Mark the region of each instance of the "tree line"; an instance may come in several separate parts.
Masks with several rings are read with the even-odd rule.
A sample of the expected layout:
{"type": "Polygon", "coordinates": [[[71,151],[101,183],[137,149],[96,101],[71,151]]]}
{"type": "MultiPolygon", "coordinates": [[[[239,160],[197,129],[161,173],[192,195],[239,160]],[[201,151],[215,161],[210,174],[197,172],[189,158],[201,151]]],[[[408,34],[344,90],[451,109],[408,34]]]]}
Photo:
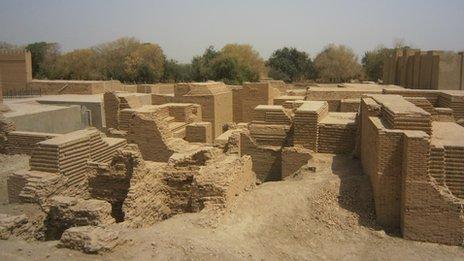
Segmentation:
{"type": "Polygon", "coordinates": [[[284,47],[273,52],[266,62],[250,44],[228,44],[218,51],[212,46],[208,47],[202,55],[193,57],[191,63],[180,63],[173,59],[168,59],[158,44],[142,42],[135,38],[125,37],[84,49],[79,49],[68,52],[61,52],[59,44],[46,42],[37,42],[20,47],[4,42],[0,42],[0,49],[23,48],[31,52],[33,77],[39,79],[94,80],[108,80],[113,79],[128,83],[186,82],[212,80],[223,81],[228,84],[240,84],[246,81],[255,81],[266,77],[287,82],[318,81],[323,82],[344,82],[355,79],[376,81],[382,79],[383,63],[386,57],[403,47],[398,45],[393,48],[380,47],[366,52],[359,63],[358,58],[350,47],[343,45],[328,44],[313,60],[308,53],[289,47],[284,47]]]}

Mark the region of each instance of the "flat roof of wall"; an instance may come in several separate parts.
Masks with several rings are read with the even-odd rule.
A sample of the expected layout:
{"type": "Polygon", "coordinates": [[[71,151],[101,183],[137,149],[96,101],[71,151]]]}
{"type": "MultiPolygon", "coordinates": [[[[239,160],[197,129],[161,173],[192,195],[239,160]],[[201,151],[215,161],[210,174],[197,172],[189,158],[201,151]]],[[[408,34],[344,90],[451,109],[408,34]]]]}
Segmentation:
{"type": "Polygon", "coordinates": [[[20,102],[6,103],[9,107],[12,110],[3,114],[4,116],[9,118],[11,117],[15,117],[25,115],[38,113],[50,111],[67,109],[68,108],[72,106],[60,106],[41,104],[33,100],[29,100],[27,101],[20,102]]]}
{"type": "Polygon", "coordinates": [[[408,101],[404,99],[404,97],[400,95],[380,94],[372,94],[368,96],[373,98],[376,102],[387,108],[392,112],[396,114],[412,114],[431,115],[421,108],[408,101]]]}
{"type": "Polygon", "coordinates": [[[95,103],[99,103],[103,102],[103,94],[84,95],[72,94],[65,94],[63,95],[50,95],[42,96],[35,99],[39,102],[48,102],[46,101],[53,102],[76,102],[95,103]]]}
{"type": "Polygon", "coordinates": [[[455,146],[464,147],[464,127],[454,122],[435,122],[435,120],[432,124],[432,133],[431,144],[438,147],[443,146],[455,146]]]}
{"type": "Polygon", "coordinates": [[[369,84],[365,84],[346,83],[342,84],[329,84],[318,84],[318,86],[309,86],[309,91],[338,91],[342,92],[344,91],[361,92],[382,93],[383,89],[400,89],[398,90],[404,89],[403,87],[395,85],[391,85],[369,84]]]}
{"type": "Polygon", "coordinates": [[[355,112],[329,112],[327,116],[323,118],[320,122],[320,124],[343,125],[352,124],[356,123],[355,122],[356,114],[355,112]]]}

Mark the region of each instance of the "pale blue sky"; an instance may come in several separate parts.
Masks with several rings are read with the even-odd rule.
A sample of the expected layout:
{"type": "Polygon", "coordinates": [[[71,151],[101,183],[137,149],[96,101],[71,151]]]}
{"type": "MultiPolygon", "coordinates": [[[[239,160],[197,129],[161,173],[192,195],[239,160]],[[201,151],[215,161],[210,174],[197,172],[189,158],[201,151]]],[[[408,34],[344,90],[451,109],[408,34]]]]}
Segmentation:
{"type": "Polygon", "coordinates": [[[360,55],[380,44],[391,46],[395,39],[404,39],[406,43],[424,49],[464,50],[464,0],[380,0],[376,1],[362,0],[306,0],[235,0],[231,1],[217,0],[88,0],[16,0],[12,1],[0,0],[0,41],[22,44],[38,41],[58,42],[64,51],[88,47],[124,36],[133,36],[141,40],[160,44],[167,56],[186,63],[195,55],[201,54],[207,46],[213,45],[219,50],[225,43],[248,43],[253,45],[264,58],[268,58],[273,50],[286,46],[291,46],[308,52],[313,57],[328,43],[345,44],[353,48],[356,53],[360,55]]]}

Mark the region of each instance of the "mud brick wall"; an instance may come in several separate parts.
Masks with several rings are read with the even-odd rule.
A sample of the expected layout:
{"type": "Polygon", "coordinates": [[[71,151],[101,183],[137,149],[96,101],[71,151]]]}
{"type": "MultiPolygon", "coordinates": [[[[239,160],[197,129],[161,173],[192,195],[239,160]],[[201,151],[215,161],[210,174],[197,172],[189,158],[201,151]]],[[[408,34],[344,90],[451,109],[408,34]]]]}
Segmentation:
{"type": "Polygon", "coordinates": [[[156,161],[167,161],[173,152],[167,145],[167,139],[172,137],[173,134],[170,130],[168,122],[166,120],[169,116],[169,107],[165,106],[164,107],[156,106],[144,106],[139,110],[135,110],[132,118],[130,122],[130,129],[127,138],[128,142],[137,144],[145,160],[156,161]]]}
{"type": "Polygon", "coordinates": [[[0,50],[0,85],[4,93],[11,91],[16,91],[27,88],[27,83],[32,80],[32,68],[31,53],[27,51],[21,50],[0,50]]]}
{"type": "Polygon", "coordinates": [[[74,94],[101,94],[107,91],[124,91],[123,85],[118,81],[113,80],[111,81],[91,81],[69,80],[33,80],[28,82],[28,88],[37,89],[41,90],[42,95],[74,94]]]}
{"type": "Polygon", "coordinates": [[[256,182],[256,177],[252,169],[252,161],[251,157],[246,155],[241,157],[233,156],[228,156],[222,160],[220,160],[202,167],[199,172],[194,178],[194,185],[191,193],[193,196],[193,208],[198,211],[206,207],[210,207],[225,208],[229,207],[231,203],[235,201],[236,195],[238,195],[247,189],[253,187],[256,182]]]}
{"type": "Polygon", "coordinates": [[[242,104],[241,98],[241,94],[243,87],[244,86],[234,85],[227,85],[228,88],[232,91],[233,109],[233,121],[237,123],[241,122],[242,118],[242,108],[241,104],[242,104]]]}
{"type": "Polygon", "coordinates": [[[7,139],[6,152],[9,154],[21,154],[32,155],[32,154],[36,147],[38,142],[39,142],[56,137],[60,136],[60,134],[47,133],[29,132],[18,131],[14,131],[7,134],[7,139]]]}
{"type": "Polygon", "coordinates": [[[439,107],[446,107],[452,109],[455,120],[457,120],[464,119],[464,95],[454,95],[446,93],[441,93],[438,99],[438,103],[439,107]]]}
{"type": "Polygon", "coordinates": [[[312,158],[310,150],[299,147],[286,147],[282,149],[282,178],[284,178],[292,175],[299,170],[302,166],[306,165],[311,158],[312,158]]]}
{"type": "Polygon", "coordinates": [[[191,123],[186,126],[186,135],[185,140],[191,142],[212,143],[213,140],[212,135],[212,127],[210,122],[197,122],[195,123],[191,123]]]}
{"type": "Polygon", "coordinates": [[[328,114],[329,108],[327,102],[304,102],[295,112],[294,120],[293,122],[294,126],[294,130],[293,141],[294,145],[300,145],[304,147],[312,150],[317,151],[318,124],[319,121],[328,114]]]}
{"type": "MultiPolygon", "coordinates": [[[[403,155],[402,202],[401,229],[404,238],[415,240],[454,245],[461,245],[464,240],[464,222],[462,215],[464,208],[462,200],[458,200],[441,186],[432,178],[436,173],[431,176],[428,171],[428,165],[423,163],[429,161],[429,145],[428,136],[415,132],[405,132],[403,155]]],[[[430,164],[432,170],[437,167],[433,162],[441,157],[432,149],[431,153],[430,164]]]]}
{"type": "Polygon", "coordinates": [[[201,83],[177,84],[174,89],[174,97],[171,99],[176,103],[189,103],[198,104],[201,106],[202,116],[202,121],[211,122],[213,130],[214,137],[216,137],[223,133],[223,127],[225,124],[233,121],[233,110],[232,91],[226,87],[223,83],[218,83],[214,82],[212,83],[201,83]]]}
{"type": "Polygon", "coordinates": [[[241,115],[235,117],[235,122],[250,122],[253,117],[253,111],[256,106],[261,105],[272,105],[274,99],[277,93],[273,88],[269,82],[257,82],[255,83],[244,83],[243,88],[239,90],[239,95],[236,95],[237,99],[238,100],[233,102],[235,103],[239,102],[241,104],[234,107],[236,116],[241,112],[241,115]]]}
{"type": "Polygon", "coordinates": [[[253,163],[253,171],[255,172],[258,179],[263,182],[266,181],[272,181],[281,180],[282,176],[282,169],[281,165],[282,161],[281,156],[281,146],[261,146],[255,143],[250,136],[244,133],[240,133],[240,155],[247,155],[251,156],[253,163]]]}
{"type": "Polygon", "coordinates": [[[43,200],[63,190],[66,185],[66,180],[59,174],[35,171],[22,170],[13,173],[8,176],[7,183],[8,195],[9,203],[43,203],[43,200]]]}
{"type": "Polygon", "coordinates": [[[339,125],[341,124],[318,124],[318,138],[317,151],[323,153],[345,154],[353,152],[356,136],[356,126],[353,122],[353,124],[339,125]]]}
{"type": "Polygon", "coordinates": [[[458,53],[446,51],[434,51],[422,52],[419,50],[403,50],[386,59],[383,74],[384,84],[396,84],[407,88],[416,89],[449,90],[464,90],[462,78],[464,67],[463,53],[458,53]]]}
{"type": "Polygon", "coordinates": [[[402,139],[403,133],[399,130],[387,130],[378,117],[370,117],[368,122],[363,122],[363,138],[363,143],[369,145],[363,145],[361,157],[364,171],[369,175],[373,189],[377,222],[383,226],[390,228],[398,228],[400,225],[400,211],[401,189],[402,157],[402,149],[403,151],[402,139]]]}
{"type": "Polygon", "coordinates": [[[106,128],[109,128],[118,129],[119,125],[119,124],[120,102],[118,97],[117,97],[116,93],[112,92],[106,92],[104,95],[104,107],[106,124],[106,128]]]}
{"type": "Polygon", "coordinates": [[[101,133],[97,130],[93,128],[77,131],[61,135],[57,137],[43,141],[38,143],[36,148],[33,152],[30,161],[31,170],[54,173],[58,173],[67,177],[67,186],[76,186],[85,180],[89,161],[100,162],[108,162],[117,149],[126,145],[125,139],[106,138],[102,138],[101,133]]]}
{"type": "Polygon", "coordinates": [[[360,104],[360,99],[344,99],[340,101],[340,112],[358,112],[360,104]]]}

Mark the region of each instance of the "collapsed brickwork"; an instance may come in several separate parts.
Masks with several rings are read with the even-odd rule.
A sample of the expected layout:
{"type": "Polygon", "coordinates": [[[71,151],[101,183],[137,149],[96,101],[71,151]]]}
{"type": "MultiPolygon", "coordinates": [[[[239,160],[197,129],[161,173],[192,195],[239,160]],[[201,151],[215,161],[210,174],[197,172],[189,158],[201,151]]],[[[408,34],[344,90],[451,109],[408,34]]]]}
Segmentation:
{"type": "Polygon", "coordinates": [[[383,71],[383,80],[384,84],[394,84],[413,89],[451,90],[464,90],[464,83],[463,79],[464,65],[463,52],[459,53],[444,51],[431,51],[423,52],[419,50],[411,50],[405,49],[394,54],[386,59],[383,71]]]}
{"type": "Polygon", "coordinates": [[[432,122],[430,113],[407,101],[402,96],[388,95],[370,95],[362,99],[360,115],[360,141],[361,159],[364,171],[369,175],[373,189],[377,221],[385,227],[396,229],[400,228],[404,237],[410,239],[456,245],[461,245],[464,238],[464,219],[462,215],[464,204],[461,192],[462,183],[461,178],[464,174],[464,170],[461,165],[462,157],[461,152],[464,148],[462,138],[464,128],[452,122],[432,122]],[[391,118],[408,119],[400,124],[391,118]],[[445,144],[449,145],[449,156],[445,156],[447,151],[445,144]],[[449,187],[445,182],[449,176],[449,187]]]}

